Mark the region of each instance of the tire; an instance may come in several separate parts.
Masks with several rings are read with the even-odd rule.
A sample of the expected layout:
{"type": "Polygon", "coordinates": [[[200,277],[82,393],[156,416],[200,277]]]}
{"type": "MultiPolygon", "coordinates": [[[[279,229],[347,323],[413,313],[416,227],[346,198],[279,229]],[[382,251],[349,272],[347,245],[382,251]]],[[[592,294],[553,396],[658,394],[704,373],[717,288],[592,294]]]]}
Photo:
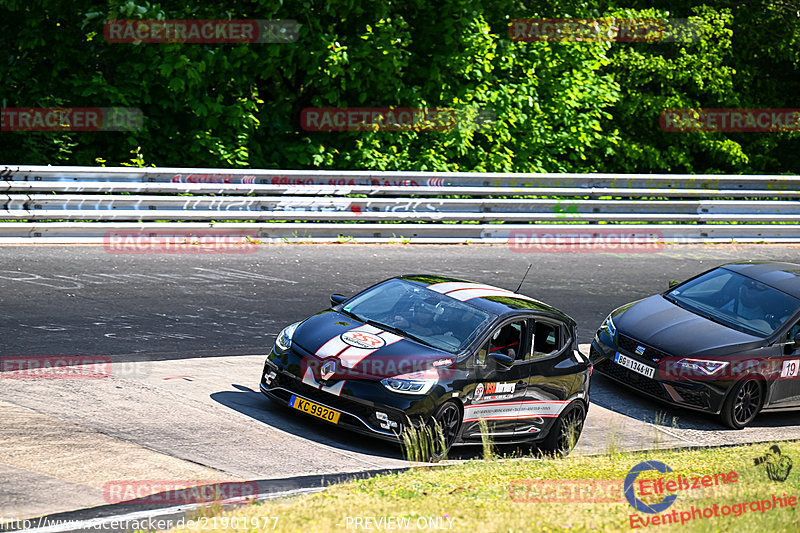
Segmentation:
{"type": "Polygon", "coordinates": [[[760,411],[764,403],[766,391],[762,380],[752,378],[748,378],[738,382],[732,387],[723,405],[720,415],[724,424],[733,429],[742,429],[751,423],[760,411]]]}
{"type": "Polygon", "coordinates": [[[586,415],[586,410],[583,404],[579,399],[568,406],[556,420],[545,439],[540,442],[538,447],[541,451],[553,456],[566,456],[571,452],[577,442],[582,430],[586,415]]]}
{"type": "Polygon", "coordinates": [[[447,401],[438,408],[433,418],[441,428],[444,439],[444,449],[438,449],[431,455],[431,461],[435,462],[440,460],[447,455],[455,440],[460,430],[462,418],[459,406],[454,401],[447,401]]]}

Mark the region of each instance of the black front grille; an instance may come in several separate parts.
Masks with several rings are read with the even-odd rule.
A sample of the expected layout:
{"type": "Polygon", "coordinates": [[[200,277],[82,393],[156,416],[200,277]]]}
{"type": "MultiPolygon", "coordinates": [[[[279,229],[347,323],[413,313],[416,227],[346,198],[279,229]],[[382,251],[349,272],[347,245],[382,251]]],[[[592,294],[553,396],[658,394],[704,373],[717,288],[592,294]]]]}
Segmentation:
{"type": "Polygon", "coordinates": [[[651,379],[637,373],[629,370],[613,362],[609,359],[605,359],[595,365],[595,370],[602,373],[627,385],[658,398],[669,400],[668,396],[662,385],[651,379]]]}
{"type": "Polygon", "coordinates": [[[673,387],[683,400],[683,403],[706,409],[710,408],[710,401],[707,393],[697,390],[692,389],[674,382],[673,387]]]}
{"type": "Polygon", "coordinates": [[[310,386],[299,380],[291,378],[279,373],[276,379],[271,385],[285,388],[302,396],[310,400],[318,402],[331,407],[341,409],[360,417],[366,420],[375,410],[361,403],[339,396],[337,396],[310,386]]]}
{"type": "MultiPolygon", "coordinates": [[[[363,423],[369,424],[373,430],[381,432],[392,431],[380,427],[380,422],[376,417],[376,410],[386,413],[389,419],[397,423],[397,428],[401,428],[405,418],[393,409],[382,406],[373,406],[341,396],[337,396],[308,385],[293,377],[279,373],[270,385],[270,388],[280,387],[307,399],[344,412],[343,416],[352,425],[363,427],[363,423]]],[[[275,394],[288,403],[290,394],[275,394]]]]}
{"type": "Polygon", "coordinates": [[[621,333],[617,333],[617,346],[630,354],[636,354],[636,349],[640,346],[645,348],[644,354],[641,356],[656,362],[671,356],[667,353],[635,340],[621,333]]]}

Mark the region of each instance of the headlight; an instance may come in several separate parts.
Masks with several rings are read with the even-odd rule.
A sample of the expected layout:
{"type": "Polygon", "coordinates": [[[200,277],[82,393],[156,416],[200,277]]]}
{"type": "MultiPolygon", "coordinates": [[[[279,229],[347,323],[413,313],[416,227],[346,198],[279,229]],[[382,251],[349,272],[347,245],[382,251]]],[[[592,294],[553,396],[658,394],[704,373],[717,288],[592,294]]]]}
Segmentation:
{"type": "Polygon", "coordinates": [[[401,375],[381,380],[382,384],[391,391],[400,393],[422,395],[428,393],[438,381],[438,373],[427,371],[425,372],[417,372],[410,374],[401,375]]]}
{"type": "Polygon", "coordinates": [[[613,322],[611,315],[608,315],[601,325],[600,330],[605,328],[609,330],[608,331],[613,340],[616,335],[616,328],[613,322]]]}
{"type": "Polygon", "coordinates": [[[702,377],[715,375],[725,368],[729,364],[728,362],[685,358],[678,361],[675,364],[679,376],[694,375],[702,377]]]}
{"type": "Polygon", "coordinates": [[[300,323],[301,322],[297,322],[288,326],[281,331],[278,335],[275,342],[276,347],[283,351],[289,350],[291,346],[291,342],[293,333],[300,323]]]}

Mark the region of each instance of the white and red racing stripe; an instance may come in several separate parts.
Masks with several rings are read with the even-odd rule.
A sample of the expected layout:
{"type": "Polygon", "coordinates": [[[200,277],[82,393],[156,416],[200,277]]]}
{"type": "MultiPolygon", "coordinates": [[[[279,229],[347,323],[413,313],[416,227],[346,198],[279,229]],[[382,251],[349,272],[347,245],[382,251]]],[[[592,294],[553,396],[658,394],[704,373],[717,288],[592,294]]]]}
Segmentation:
{"type": "Polygon", "coordinates": [[[341,334],[329,340],[318,349],[315,355],[321,359],[332,357],[338,357],[344,367],[353,368],[366,357],[383,347],[398,342],[404,338],[370,325],[362,325],[348,330],[347,333],[352,333],[361,332],[381,337],[384,341],[384,345],[378,348],[362,348],[349,345],[341,338],[341,334]]]}
{"type": "Polygon", "coordinates": [[[509,290],[483,284],[460,282],[444,282],[428,286],[427,288],[462,301],[482,297],[490,297],[495,296],[508,297],[526,300],[535,301],[533,298],[513,292],[509,290]]]}
{"type": "Polygon", "coordinates": [[[509,420],[539,417],[558,417],[569,402],[552,400],[548,401],[534,400],[532,401],[517,401],[470,405],[464,407],[464,415],[463,422],[474,422],[480,419],[489,420],[509,420]]]}
{"type": "Polygon", "coordinates": [[[353,368],[364,359],[376,351],[384,347],[397,342],[404,338],[386,331],[368,325],[361,328],[358,328],[354,331],[363,331],[381,337],[384,341],[384,345],[375,349],[350,346],[342,352],[338,356],[343,366],[349,368],[353,368]]]}

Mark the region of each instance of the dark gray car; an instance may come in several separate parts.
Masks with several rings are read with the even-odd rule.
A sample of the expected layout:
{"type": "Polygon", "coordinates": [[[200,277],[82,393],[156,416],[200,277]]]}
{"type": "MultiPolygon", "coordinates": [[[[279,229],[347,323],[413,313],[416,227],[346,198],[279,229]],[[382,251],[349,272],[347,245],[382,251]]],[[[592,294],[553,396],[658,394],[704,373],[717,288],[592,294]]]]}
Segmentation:
{"type": "Polygon", "coordinates": [[[789,263],[741,263],[729,264],[710,270],[679,284],[671,284],[670,290],[623,306],[610,313],[598,330],[591,347],[590,358],[598,372],[641,393],[672,405],[718,414],[729,427],[740,429],[751,423],[760,411],[800,408],[800,265],[789,263]]]}

